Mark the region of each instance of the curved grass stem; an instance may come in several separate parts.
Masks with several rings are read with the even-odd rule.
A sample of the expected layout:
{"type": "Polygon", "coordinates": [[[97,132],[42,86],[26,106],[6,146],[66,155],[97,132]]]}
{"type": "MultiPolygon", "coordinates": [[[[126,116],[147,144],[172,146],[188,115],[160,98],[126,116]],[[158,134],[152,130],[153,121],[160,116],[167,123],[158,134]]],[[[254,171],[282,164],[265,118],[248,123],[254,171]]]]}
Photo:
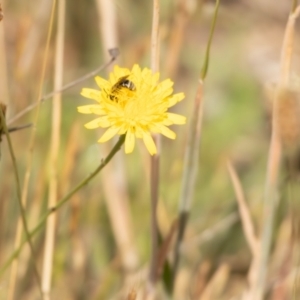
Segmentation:
{"type": "Polygon", "coordinates": [[[35,253],[30,233],[28,227],[26,218],[26,214],[24,206],[22,202],[20,181],[16,160],[13,149],[12,144],[9,133],[6,123],[4,114],[0,108],[0,120],[1,126],[0,126],[3,130],[6,136],[8,144],[9,151],[12,159],[13,164],[13,168],[15,176],[16,185],[17,197],[20,210],[21,219],[22,221],[26,237],[26,241],[23,244],[28,243],[30,249],[32,264],[34,269],[34,273],[37,281],[40,292],[42,295],[40,276],[38,272],[35,260],[35,253]]]}
{"type": "Polygon", "coordinates": [[[10,265],[15,258],[19,255],[23,247],[29,239],[30,239],[39,231],[43,228],[45,224],[48,217],[55,212],[62,206],[77,192],[82,188],[102,170],[109,162],[118,151],[119,151],[125,140],[125,135],[121,135],[119,140],[108,155],[92,173],[83,180],[73,189],[54,206],[48,209],[48,210],[41,219],[34,229],[28,233],[28,235],[18,248],[13,252],[9,258],[5,263],[0,269],[0,278],[5,271],[10,265]]]}

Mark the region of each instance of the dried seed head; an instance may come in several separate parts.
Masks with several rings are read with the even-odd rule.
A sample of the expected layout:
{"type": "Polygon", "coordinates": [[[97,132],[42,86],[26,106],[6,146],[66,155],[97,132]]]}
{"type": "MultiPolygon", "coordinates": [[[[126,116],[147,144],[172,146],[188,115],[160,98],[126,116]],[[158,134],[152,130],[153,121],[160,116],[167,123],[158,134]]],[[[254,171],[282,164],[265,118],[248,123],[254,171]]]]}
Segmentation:
{"type": "Polygon", "coordinates": [[[269,82],[264,85],[263,93],[264,97],[264,101],[263,103],[264,109],[269,119],[270,117],[271,119],[273,104],[275,98],[276,90],[276,84],[273,82],[269,82]]]}
{"type": "Polygon", "coordinates": [[[275,125],[277,126],[278,132],[284,151],[288,153],[296,151],[300,149],[300,92],[296,90],[288,89],[280,89],[277,95],[276,108],[276,112],[275,125]]]}
{"type": "Polygon", "coordinates": [[[290,89],[284,88],[277,90],[275,105],[274,109],[275,117],[275,124],[282,146],[283,152],[283,156],[287,169],[290,178],[298,178],[300,174],[300,93],[298,90],[289,88],[290,89]]]}

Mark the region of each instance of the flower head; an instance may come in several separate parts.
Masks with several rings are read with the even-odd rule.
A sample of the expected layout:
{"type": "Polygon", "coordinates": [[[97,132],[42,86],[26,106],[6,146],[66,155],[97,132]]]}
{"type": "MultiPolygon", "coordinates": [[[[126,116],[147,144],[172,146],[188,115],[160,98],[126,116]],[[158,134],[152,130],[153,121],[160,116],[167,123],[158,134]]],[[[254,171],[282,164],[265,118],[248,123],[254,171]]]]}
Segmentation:
{"type": "Polygon", "coordinates": [[[169,79],[159,82],[159,73],[154,74],[147,68],[141,69],[138,65],[134,65],[132,70],[115,66],[114,71],[111,73],[108,81],[100,77],[94,77],[101,90],[97,90],[86,88],[82,89],[81,95],[87,98],[97,101],[97,104],[82,106],[78,107],[78,112],[86,114],[95,114],[100,116],[84,126],[89,129],[94,129],[99,127],[108,128],[98,141],[101,143],[107,141],[116,135],[126,135],[125,142],[125,153],[130,153],[134,150],[135,138],[142,138],[151,156],[156,153],[156,147],[151,135],[153,133],[160,133],[171,139],[175,139],[176,134],[167,127],[173,124],[185,124],[186,118],[180,115],[168,112],[168,108],[171,107],[184,98],[184,93],[173,94],[173,82],[169,79]]]}

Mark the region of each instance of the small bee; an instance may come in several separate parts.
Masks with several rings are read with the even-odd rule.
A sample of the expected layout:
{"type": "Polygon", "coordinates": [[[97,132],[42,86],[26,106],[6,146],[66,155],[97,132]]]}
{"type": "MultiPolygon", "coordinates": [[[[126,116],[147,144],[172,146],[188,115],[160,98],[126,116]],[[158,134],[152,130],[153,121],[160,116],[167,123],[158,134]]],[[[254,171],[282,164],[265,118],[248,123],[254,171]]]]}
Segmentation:
{"type": "Polygon", "coordinates": [[[111,89],[111,93],[109,96],[111,100],[116,100],[117,96],[116,96],[120,91],[123,88],[127,88],[127,89],[132,91],[136,90],[136,88],[133,82],[128,79],[126,79],[130,76],[129,75],[123,76],[122,76],[111,89]]]}

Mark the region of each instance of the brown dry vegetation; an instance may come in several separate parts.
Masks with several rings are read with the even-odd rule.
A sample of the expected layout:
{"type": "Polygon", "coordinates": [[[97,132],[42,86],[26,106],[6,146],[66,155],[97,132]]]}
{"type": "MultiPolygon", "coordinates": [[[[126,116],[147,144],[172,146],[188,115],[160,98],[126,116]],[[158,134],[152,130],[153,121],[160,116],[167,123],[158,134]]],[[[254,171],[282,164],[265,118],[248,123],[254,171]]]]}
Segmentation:
{"type": "MultiPolygon", "coordinates": [[[[221,1],[211,48],[208,72],[203,84],[203,113],[200,148],[196,161],[197,173],[188,223],[179,251],[181,256],[171,297],[170,291],[179,214],[178,209],[183,177],[184,159],[201,69],[203,64],[215,6],[214,1],[180,0],[161,0],[159,24],[159,67],[162,79],[170,77],[174,82],[174,92],[185,92],[186,98],[173,110],[187,117],[187,125],[173,128],[178,136],[175,141],[162,138],[160,161],[157,218],[161,241],[157,249],[158,257],[153,266],[151,239],[150,169],[151,161],[142,144],[138,142],[133,153],[127,156],[121,150],[103,171],[77,192],[49,218],[32,240],[35,255],[33,261],[27,244],[19,254],[17,269],[11,263],[0,276],[0,299],[41,300],[35,270],[42,276],[43,299],[177,299],[226,300],[230,299],[269,300],[300,299],[299,270],[300,191],[299,184],[300,156],[300,100],[299,87],[300,61],[299,24],[290,24],[290,32],[286,30],[291,9],[297,2],[266,0],[221,1]],[[150,268],[155,270],[155,280],[149,279],[150,268]],[[48,275],[52,280],[49,287],[44,278],[48,275]]],[[[102,131],[88,131],[83,126],[90,118],[77,113],[76,106],[88,104],[80,94],[81,87],[96,87],[93,76],[63,92],[59,98],[48,98],[37,108],[14,120],[14,116],[45,95],[109,62],[108,48],[118,47],[120,51],[116,64],[130,68],[135,63],[148,67],[153,66],[153,51],[151,56],[152,1],[115,0],[71,1],[58,1],[54,14],[53,30],[49,40],[49,52],[45,55],[52,5],[51,0],[31,1],[1,0],[0,8],[0,108],[6,106],[6,122],[10,128],[33,122],[32,127],[10,133],[15,158],[29,231],[35,227],[47,211],[48,206],[52,207],[98,166],[114,144],[96,144],[102,131]]],[[[7,139],[0,122],[0,270],[15,249],[16,236],[21,224],[17,182],[7,139]]],[[[105,78],[112,68],[111,64],[97,74],[105,78]]]]}

